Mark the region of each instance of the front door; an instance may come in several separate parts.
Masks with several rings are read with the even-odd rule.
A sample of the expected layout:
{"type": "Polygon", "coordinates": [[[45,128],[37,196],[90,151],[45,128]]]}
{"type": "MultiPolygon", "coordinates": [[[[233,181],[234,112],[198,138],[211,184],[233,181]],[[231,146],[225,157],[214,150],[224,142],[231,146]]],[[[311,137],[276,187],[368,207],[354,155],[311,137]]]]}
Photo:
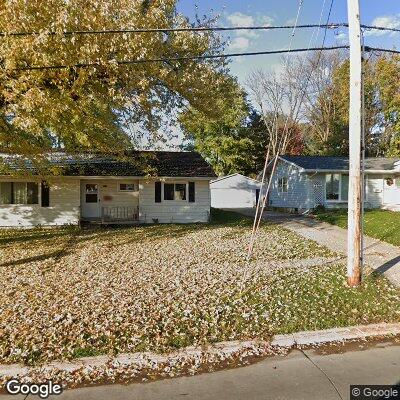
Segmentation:
{"type": "Polygon", "coordinates": [[[96,183],[90,182],[83,182],[82,189],[82,217],[90,219],[95,218],[100,218],[100,195],[99,191],[100,185],[96,183]]]}
{"type": "Polygon", "coordinates": [[[391,205],[399,205],[400,203],[400,177],[394,178],[389,177],[391,178],[386,178],[384,181],[384,204],[391,205]]]}

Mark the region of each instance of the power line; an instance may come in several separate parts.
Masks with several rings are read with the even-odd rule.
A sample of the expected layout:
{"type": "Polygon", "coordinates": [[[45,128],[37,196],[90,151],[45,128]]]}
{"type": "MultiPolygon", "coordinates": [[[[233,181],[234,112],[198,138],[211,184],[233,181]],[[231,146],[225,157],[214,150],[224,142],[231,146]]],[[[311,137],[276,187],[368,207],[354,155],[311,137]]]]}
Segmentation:
{"type": "Polygon", "coordinates": [[[383,52],[395,54],[400,54],[400,50],[390,49],[379,48],[367,46],[364,46],[364,50],[367,52],[371,52],[375,51],[379,52],[383,52]]]}
{"type": "Polygon", "coordinates": [[[400,28],[392,28],[388,27],[376,26],[365,25],[361,24],[360,27],[367,30],[376,30],[385,31],[400,32],[400,28]]]}
{"type": "Polygon", "coordinates": [[[56,31],[41,32],[37,31],[25,32],[0,32],[0,37],[17,36],[33,36],[43,34],[51,36],[62,35],[66,36],[77,35],[115,34],[155,33],[191,32],[223,31],[257,30],[267,30],[309,28],[320,28],[335,29],[341,27],[347,27],[348,23],[332,23],[327,26],[323,24],[284,25],[278,26],[250,26],[228,27],[196,27],[174,28],[149,28],[127,29],[94,30],[85,30],[63,31],[58,32],[56,31]]]}
{"type": "MultiPolygon", "coordinates": [[[[129,34],[152,33],[163,33],[186,32],[230,31],[251,30],[260,30],[297,29],[319,28],[332,29],[336,29],[342,27],[348,28],[348,23],[340,23],[318,24],[289,25],[271,26],[249,26],[227,27],[195,27],[173,28],[143,28],[123,29],[89,30],[52,31],[39,31],[17,32],[0,32],[0,37],[16,37],[44,35],[53,36],[61,35],[65,36],[80,35],[117,34],[129,34]]],[[[400,28],[393,28],[380,26],[360,24],[361,28],[368,30],[376,30],[383,31],[400,32],[400,28]]]]}
{"type": "MultiPolygon", "coordinates": [[[[158,62],[170,62],[174,61],[197,60],[210,59],[229,58],[245,56],[268,55],[294,53],[313,51],[344,49],[349,47],[345,45],[340,46],[324,47],[288,49],[265,51],[240,53],[234,53],[210,55],[192,56],[172,57],[149,59],[127,60],[115,60],[109,61],[119,65],[140,64],[158,62]]],[[[17,70],[21,71],[34,70],[49,70],[56,69],[79,68],[104,65],[104,63],[96,62],[90,63],[78,63],[69,65],[65,65],[33,66],[5,69],[9,71],[17,70]]]]}
{"type": "MultiPolygon", "coordinates": [[[[312,51],[327,51],[341,49],[348,49],[349,45],[341,45],[339,46],[303,48],[293,49],[288,49],[254,52],[221,54],[215,55],[191,56],[187,56],[167,58],[144,59],[134,60],[115,60],[109,61],[119,65],[139,64],[150,63],[192,60],[214,59],[223,58],[230,58],[246,56],[268,55],[281,54],[296,53],[312,51]]],[[[10,71],[18,71],[41,70],[49,70],[62,69],[75,68],[94,67],[104,65],[104,63],[98,62],[94,62],[90,63],[79,63],[67,65],[32,66],[13,68],[1,68],[10,71]]],[[[400,50],[388,49],[365,46],[364,48],[365,52],[370,52],[374,51],[381,52],[385,52],[395,54],[400,54],[400,50]]]]}

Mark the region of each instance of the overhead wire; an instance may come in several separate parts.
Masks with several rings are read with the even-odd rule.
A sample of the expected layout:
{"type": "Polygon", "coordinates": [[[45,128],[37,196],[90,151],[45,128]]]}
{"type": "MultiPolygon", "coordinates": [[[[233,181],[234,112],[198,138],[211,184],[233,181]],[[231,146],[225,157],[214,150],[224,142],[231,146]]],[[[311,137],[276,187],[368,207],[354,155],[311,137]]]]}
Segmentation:
{"type": "MultiPolygon", "coordinates": [[[[237,53],[219,54],[172,57],[148,59],[126,60],[109,60],[110,64],[114,63],[118,65],[122,65],[166,62],[192,60],[201,60],[225,58],[230,58],[246,56],[267,55],[297,53],[312,51],[328,50],[345,49],[349,47],[345,45],[335,46],[322,48],[318,47],[314,48],[306,48],[286,49],[266,51],[237,53]]],[[[4,67],[4,64],[1,68],[12,71],[13,70],[37,70],[56,69],[79,68],[97,66],[106,65],[107,62],[97,62],[68,64],[49,65],[39,66],[29,66],[9,68],[4,67]]]]}
{"type": "MultiPolygon", "coordinates": [[[[304,24],[302,25],[270,25],[248,26],[222,27],[192,27],[170,28],[136,28],[92,30],[80,30],[40,31],[33,31],[23,32],[16,31],[8,32],[0,31],[0,37],[13,37],[36,36],[42,35],[53,36],[93,35],[122,34],[158,33],[200,32],[210,32],[252,30],[267,30],[292,29],[325,28],[325,25],[317,24],[304,24]]],[[[328,29],[336,29],[340,27],[348,27],[348,23],[331,23],[328,29]]]]}
{"type": "MultiPolygon", "coordinates": [[[[13,31],[9,32],[3,31],[0,32],[0,37],[13,37],[36,36],[42,35],[51,36],[95,35],[124,34],[158,33],[201,32],[218,32],[229,31],[252,30],[273,30],[286,29],[299,30],[297,29],[319,28],[336,29],[342,27],[348,27],[348,23],[340,22],[325,24],[321,24],[321,19],[318,24],[276,25],[247,26],[225,27],[192,27],[170,28],[132,28],[110,29],[85,30],[81,29],[73,30],[48,31],[44,30],[40,31],[13,31]]],[[[400,28],[396,28],[372,25],[360,24],[361,28],[368,30],[375,30],[391,32],[400,32],[400,28]]],[[[318,39],[319,30],[317,32],[317,37],[318,39]]]]}

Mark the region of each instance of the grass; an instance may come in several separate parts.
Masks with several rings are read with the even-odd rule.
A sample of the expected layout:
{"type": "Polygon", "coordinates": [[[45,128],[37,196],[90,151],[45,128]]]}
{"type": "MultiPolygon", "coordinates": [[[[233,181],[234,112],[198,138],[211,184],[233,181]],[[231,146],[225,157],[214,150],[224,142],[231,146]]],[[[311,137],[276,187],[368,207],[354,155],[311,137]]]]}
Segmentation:
{"type": "MultiPolygon", "coordinates": [[[[400,212],[395,212],[384,210],[366,210],[364,218],[364,232],[369,236],[392,244],[400,247],[400,212]]],[[[316,213],[316,219],[347,229],[347,210],[327,210],[316,213]]]]}
{"type": "Polygon", "coordinates": [[[190,345],[201,345],[220,341],[269,337],[273,334],[367,323],[400,321],[400,292],[381,276],[369,274],[359,289],[348,289],[343,265],[303,266],[304,259],[328,259],[334,256],[332,252],[277,225],[262,224],[253,259],[247,263],[245,256],[252,220],[235,213],[212,210],[212,224],[162,225],[79,230],[74,228],[0,231],[0,254],[2,275],[0,297],[0,362],[21,362],[30,364],[102,354],[142,351],[164,352],[190,345]]]}

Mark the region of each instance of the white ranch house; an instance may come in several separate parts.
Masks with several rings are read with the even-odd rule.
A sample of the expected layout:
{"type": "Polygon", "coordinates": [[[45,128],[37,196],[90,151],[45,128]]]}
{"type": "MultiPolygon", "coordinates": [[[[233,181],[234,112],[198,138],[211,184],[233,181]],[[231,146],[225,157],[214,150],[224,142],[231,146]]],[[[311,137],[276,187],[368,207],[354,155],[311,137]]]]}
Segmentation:
{"type": "MultiPolygon", "coordinates": [[[[268,202],[271,207],[278,208],[283,208],[293,211],[303,212],[322,205],[327,208],[346,208],[348,201],[348,180],[349,160],[345,157],[311,156],[293,156],[285,155],[278,157],[276,169],[272,179],[268,202]]],[[[379,208],[400,211],[400,160],[393,158],[365,158],[365,208],[379,208]]],[[[273,164],[270,162],[268,169],[270,174],[273,164]]]]}
{"type": "Polygon", "coordinates": [[[260,193],[261,182],[237,173],[227,176],[221,177],[211,182],[210,186],[211,190],[211,205],[215,208],[230,208],[234,209],[239,208],[247,208],[256,207],[260,193]]]}
{"type": "MultiPolygon", "coordinates": [[[[58,154],[49,157],[51,163],[61,169],[63,175],[50,177],[45,181],[37,176],[33,170],[29,177],[23,177],[19,174],[0,175],[0,227],[24,227],[73,224],[78,224],[83,221],[102,223],[182,223],[205,222],[209,220],[211,203],[209,182],[217,176],[210,166],[197,152],[135,152],[130,155],[132,160],[124,161],[87,155],[73,158],[58,154]],[[148,170],[148,164],[151,169],[151,176],[148,170]],[[146,159],[147,166],[142,162],[146,159]]],[[[12,165],[8,156],[8,165],[12,165]]]]}

